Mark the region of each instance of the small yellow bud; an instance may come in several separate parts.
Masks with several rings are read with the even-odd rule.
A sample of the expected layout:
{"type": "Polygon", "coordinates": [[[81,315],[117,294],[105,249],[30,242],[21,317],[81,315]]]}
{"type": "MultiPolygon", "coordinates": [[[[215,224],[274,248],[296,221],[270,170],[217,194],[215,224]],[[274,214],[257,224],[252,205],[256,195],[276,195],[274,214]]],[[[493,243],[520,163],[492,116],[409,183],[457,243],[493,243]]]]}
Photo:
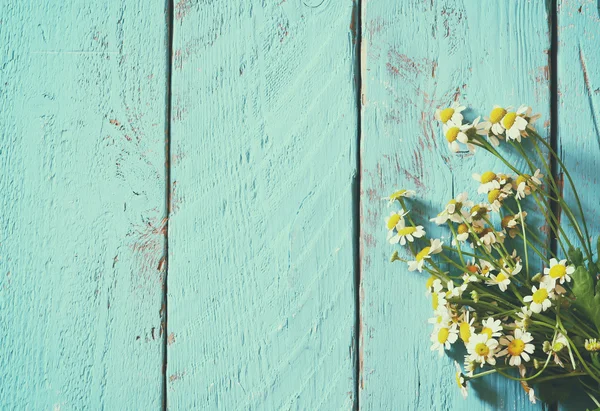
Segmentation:
{"type": "Polygon", "coordinates": [[[533,276],[531,280],[534,282],[540,282],[542,278],[542,274],[541,273],[537,273],[537,274],[533,276]]]}
{"type": "Polygon", "coordinates": [[[592,352],[600,351],[600,342],[596,339],[586,339],[585,341],[585,345],[584,345],[586,350],[592,352]]]}

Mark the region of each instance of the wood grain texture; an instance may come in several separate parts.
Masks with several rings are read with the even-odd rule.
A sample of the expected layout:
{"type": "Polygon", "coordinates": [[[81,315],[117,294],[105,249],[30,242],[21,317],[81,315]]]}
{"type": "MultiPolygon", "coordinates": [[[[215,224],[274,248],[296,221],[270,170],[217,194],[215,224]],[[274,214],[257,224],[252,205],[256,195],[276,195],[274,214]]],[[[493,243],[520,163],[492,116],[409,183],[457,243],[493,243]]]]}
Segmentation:
{"type": "Polygon", "coordinates": [[[161,384],[162,358],[161,327],[163,234],[160,229],[165,213],[165,160],[164,151],[166,66],[166,22],[163,2],[115,1],[48,2],[1,2],[0,7],[0,162],[0,208],[0,365],[0,409],[58,410],[95,409],[159,409],[162,397],[161,384]]]}
{"type": "MultiPolygon", "coordinates": [[[[363,33],[362,55],[363,85],[362,132],[360,150],[362,168],[361,195],[361,343],[360,408],[366,410],[395,409],[461,410],[535,410],[544,408],[540,404],[531,406],[519,384],[492,377],[473,383],[468,400],[463,400],[454,380],[454,367],[450,358],[438,359],[437,353],[430,352],[428,318],[431,312],[430,303],[424,295],[426,276],[408,272],[401,263],[389,264],[389,257],[394,249],[385,240],[385,218],[390,212],[382,198],[400,188],[415,189],[420,200],[412,206],[413,218],[425,222],[439,212],[448,200],[463,191],[469,191],[471,198],[482,199],[470,174],[488,170],[508,172],[487,153],[452,155],[433,116],[435,109],[456,100],[476,110],[467,113],[468,119],[487,114],[494,104],[509,105],[530,104],[548,120],[549,102],[548,52],[549,46],[549,27],[545,2],[413,1],[399,2],[364,1],[362,9],[363,33]]],[[[450,241],[446,232],[429,226],[433,235],[444,235],[446,243],[450,241]]]]}
{"type": "MultiPolygon", "coordinates": [[[[560,0],[558,4],[558,74],[558,152],[569,171],[577,187],[594,246],[600,231],[600,211],[598,207],[600,196],[598,192],[600,161],[600,5],[597,0],[569,1],[560,0]]],[[[578,402],[572,401],[561,406],[561,410],[596,409],[595,405],[584,396],[578,396],[578,402]]],[[[564,178],[564,198],[575,211],[576,202],[567,180],[564,178]]],[[[562,217],[562,224],[573,240],[577,238],[566,217],[562,217]]]]}
{"type": "Polygon", "coordinates": [[[181,0],[175,4],[172,139],[172,213],[169,224],[168,323],[168,409],[350,409],[354,401],[354,349],[353,222],[352,183],[355,173],[357,127],[351,23],[354,11],[352,1],[205,2],[181,0]]]}

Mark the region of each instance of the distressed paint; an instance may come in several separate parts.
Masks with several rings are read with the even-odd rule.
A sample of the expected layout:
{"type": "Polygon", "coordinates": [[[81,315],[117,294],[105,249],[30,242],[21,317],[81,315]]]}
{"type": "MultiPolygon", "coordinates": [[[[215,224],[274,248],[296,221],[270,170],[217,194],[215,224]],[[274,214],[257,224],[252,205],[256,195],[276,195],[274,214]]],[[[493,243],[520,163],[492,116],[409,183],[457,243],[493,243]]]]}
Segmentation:
{"type": "Polygon", "coordinates": [[[167,399],[169,409],[351,409],[354,402],[354,358],[353,211],[352,184],[356,169],[356,141],[357,119],[354,83],[353,2],[285,1],[254,3],[243,1],[220,2],[208,7],[198,2],[182,1],[175,4],[172,87],[172,212],[169,222],[168,330],[174,341],[168,346],[167,399]]]}
{"type": "MultiPolygon", "coordinates": [[[[558,127],[558,152],[569,171],[577,187],[593,242],[593,248],[600,231],[600,211],[598,207],[600,196],[598,192],[600,160],[600,55],[599,51],[600,35],[600,5],[597,1],[585,0],[581,1],[558,1],[558,8],[558,127]]],[[[593,409],[597,407],[590,401],[582,403],[568,403],[560,410],[593,409]]],[[[572,207],[576,207],[574,197],[565,178],[564,185],[564,197],[572,207]]],[[[568,218],[562,217],[562,224],[575,239],[574,231],[569,227],[568,218]]]]}
{"type": "Polygon", "coordinates": [[[0,6],[0,131],[1,192],[0,273],[0,362],[1,366],[0,403],[2,409],[60,410],[93,409],[159,409],[162,399],[162,367],[161,310],[163,291],[161,264],[164,242],[161,226],[165,213],[165,163],[164,149],[166,65],[166,31],[164,3],[127,0],[116,3],[92,1],[66,2],[3,2],[0,6]]]}
{"type": "MultiPolygon", "coordinates": [[[[365,410],[398,409],[459,410],[541,410],[543,406],[530,404],[519,384],[492,376],[474,383],[466,403],[455,385],[453,360],[444,356],[441,360],[430,351],[428,318],[431,312],[430,303],[424,296],[426,276],[408,272],[401,263],[388,263],[393,248],[386,243],[384,221],[390,210],[381,199],[397,189],[415,189],[420,200],[412,208],[412,217],[424,222],[442,209],[446,201],[467,188],[472,198],[482,199],[471,177],[471,173],[489,170],[508,172],[487,153],[451,155],[433,115],[435,109],[456,100],[478,111],[466,114],[471,121],[476,115],[487,114],[494,104],[515,106],[524,103],[531,105],[547,119],[549,114],[549,84],[548,71],[549,25],[544,2],[412,1],[398,2],[364,1],[362,9],[363,33],[363,84],[362,131],[360,151],[362,169],[361,194],[361,339],[360,407],[365,410]]],[[[446,230],[436,229],[434,235],[444,234],[448,243],[446,230]]]]}

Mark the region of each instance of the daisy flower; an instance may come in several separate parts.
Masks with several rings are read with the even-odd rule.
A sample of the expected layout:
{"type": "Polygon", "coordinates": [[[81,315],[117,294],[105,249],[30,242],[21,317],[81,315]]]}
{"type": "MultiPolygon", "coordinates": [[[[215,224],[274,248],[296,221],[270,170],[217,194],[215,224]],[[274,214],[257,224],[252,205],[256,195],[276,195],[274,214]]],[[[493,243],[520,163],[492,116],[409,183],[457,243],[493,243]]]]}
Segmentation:
{"type": "Polygon", "coordinates": [[[457,361],[455,361],[455,365],[456,371],[455,376],[455,380],[461,392],[462,396],[466,399],[468,394],[466,380],[461,368],[457,361]]]}
{"type": "Polygon", "coordinates": [[[470,356],[466,355],[464,358],[464,369],[468,377],[473,377],[474,373],[478,366],[477,362],[473,361],[470,356]]]}
{"type": "Polygon", "coordinates": [[[570,275],[574,273],[575,269],[574,265],[566,265],[566,259],[561,260],[560,262],[554,258],[550,258],[550,267],[544,268],[544,274],[546,274],[556,282],[560,282],[560,284],[564,284],[565,281],[570,283],[571,277],[570,275]]]}
{"type": "Polygon", "coordinates": [[[532,311],[526,306],[522,306],[520,312],[517,312],[517,316],[521,319],[516,321],[515,320],[515,325],[520,328],[524,330],[526,330],[530,324],[530,319],[532,315],[532,311]]]}
{"type": "Polygon", "coordinates": [[[515,140],[521,143],[521,137],[526,135],[525,129],[527,128],[528,122],[523,116],[527,110],[527,106],[520,106],[516,112],[509,112],[504,115],[501,122],[503,127],[506,131],[505,132],[507,140],[515,140]]]}
{"type": "Polygon", "coordinates": [[[460,297],[466,288],[466,284],[463,284],[459,286],[455,286],[453,281],[452,280],[447,282],[447,291],[446,296],[447,298],[460,297]]]}
{"type": "Polygon", "coordinates": [[[434,317],[428,318],[428,323],[433,324],[437,327],[447,327],[451,326],[452,322],[451,314],[448,309],[444,306],[439,306],[437,310],[434,311],[434,317]]]}
{"type": "Polygon", "coordinates": [[[426,290],[426,295],[430,295],[434,293],[439,293],[443,288],[443,286],[440,279],[439,279],[432,276],[427,280],[426,284],[427,292],[426,290]]]}
{"type": "Polygon", "coordinates": [[[469,342],[466,346],[470,359],[478,363],[482,366],[486,364],[495,365],[496,363],[495,355],[498,344],[497,340],[490,338],[489,339],[487,334],[478,334],[470,336],[469,342]]]}
{"type": "Polygon", "coordinates": [[[472,126],[469,124],[456,123],[449,121],[443,125],[443,132],[446,139],[448,143],[449,149],[453,152],[458,152],[460,148],[458,142],[467,145],[469,141],[466,132],[472,126]]]}
{"type": "Polygon", "coordinates": [[[502,329],[501,320],[495,320],[491,316],[482,322],[482,329],[480,334],[485,335],[489,338],[496,337],[501,337],[503,328],[502,329]]]}
{"type": "Polygon", "coordinates": [[[464,285],[468,285],[470,283],[476,282],[480,282],[479,278],[477,276],[470,272],[465,272],[462,276],[462,278],[464,285]]]}
{"type": "Polygon", "coordinates": [[[498,353],[498,356],[504,356],[506,355],[509,360],[509,364],[512,366],[520,366],[523,359],[527,363],[530,359],[530,354],[534,354],[535,346],[530,343],[533,339],[530,333],[519,329],[514,329],[514,336],[508,334],[500,339],[500,344],[505,347],[503,350],[498,353]]]}
{"type": "Polygon", "coordinates": [[[444,224],[449,220],[456,223],[461,223],[465,215],[465,209],[472,207],[473,203],[472,201],[468,200],[468,195],[466,192],[460,194],[453,199],[448,202],[443,210],[434,218],[429,220],[434,222],[439,225],[444,224]]]}
{"type": "Polygon", "coordinates": [[[474,121],[474,123],[476,134],[487,137],[489,141],[494,147],[498,147],[500,143],[498,137],[492,133],[490,133],[490,129],[492,125],[487,121],[482,122],[478,122],[476,125],[474,121]]]}
{"type": "Polygon", "coordinates": [[[553,344],[548,341],[545,341],[542,347],[543,352],[547,354],[552,354],[554,362],[558,365],[564,368],[564,365],[561,360],[558,354],[563,348],[568,347],[568,341],[562,333],[558,333],[555,338],[553,344]]]}
{"type": "Polygon", "coordinates": [[[491,246],[497,243],[502,243],[504,240],[504,235],[500,232],[496,232],[490,228],[485,228],[479,235],[478,246],[484,246],[489,253],[491,250],[491,246]]]}
{"type": "Polygon", "coordinates": [[[526,296],[524,297],[523,302],[530,302],[530,310],[535,313],[539,313],[548,309],[552,304],[550,299],[554,297],[554,290],[548,286],[550,285],[544,283],[540,283],[539,289],[535,286],[532,287],[532,295],[526,296]]]}
{"type": "Polygon", "coordinates": [[[395,192],[388,197],[384,197],[383,199],[389,201],[388,206],[390,206],[396,201],[403,197],[409,198],[414,196],[417,193],[413,190],[408,190],[404,189],[395,192]]]}
{"type": "Polygon", "coordinates": [[[501,226],[508,234],[511,238],[515,238],[517,234],[521,231],[519,225],[524,221],[526,216],[527,216],[527,212],[523,211],[518,213],[514,215],[509,215],[502,218],[501,222],[501,226]]]}
{"type": "Polygon", "coordinates": [[[508,110],[512,108],[505,108],[495,105],[491,111],[489,117],[485,118],[486,121],[481,123],[481,127],[488,130],[492,132],[494,136],[501,136],[504,132],[504,128],[502,124],[502,121],[508,110]]]}
{"type": "Polygon", "coordinates": [[[438,253],[442,251],[442,247],[443,243],[438,239],[430,239],[430,246],[423,248],[420,252],[416,254],[414,261],[408,261],[408,267],[409,271],[413,271],[417,270],[420,272],[422,272],[425,260],[432,257],[430,256],[438,253]]]}
{"type": "Polygon", "coordinates": [[[435,113],[435,118],[439,121],[445,125],[446,123],[450,122],[457,124],[461,124],[463,120],[463,115],[461,114],[466,108],[465,106],[461,106],[458,102],[453,102],[450,107],[443,109],[437,109],[435,113]]]}
{"type": "Polygon", "coordinates": [[[447,303],[445,293],[443,292],[436,292],[432,293],[432,309],[436,312],[440,309],[447,306],[446,305],[447,303]]]}
{"type": "Polygon", "coordinates": [[[463,315],[462,319],[459,323],[459,334],[461,339],[464,343],[468,343],[471,336],[475,333],[475,329],[473,325],[474,318],[470,318],[470,314],[467,310],[463,315]]]}
{"type": "Polygon", "coordinates": [[[417,227],[409,226],[407,227],[404,219],[401,219],[395,227],[396,231],[396,235],[389,238],[389,242],[393,244],[398,242],[402,245],[405,245],[407,240],[410,242],[414,242],[414,238],[421,238],[426,234],[422,226],[415,226],[417,227]]]}
{"type": "Polygon", "coordinates": [[[491,275],[489,280],[486,281],[486,284],[492,286],[497,285],[502,292],[506,292],[507,288],[511,281],[510,280],[510,276],[508,275],[504,272],[501,272],[497,275],[491,275]]]}
{"type": "Polygon", "coordinates": [[[449,327],[443,326],[439,327],[435,327],[430,339],[432,343],[431,351],[438,351],[440,358],[444,353],[444,349],[450,349],[451,346],[458,338],[457,326],[454,324],[449,327]]]}
{"type": "Polygon", "coordinates": [[[498,213],[502,205],[503,201],[507,198],[512,194],[512,184],[507,184],[503,186],[505,187],[493,189],[488,192],[488,201],[492,210],[498,213]]]}
{"type": "Polygon", "coordinates": [[[394,235],[396,230],[396,227],[400,221],[402,221],[404,217],[407,213],[404,213],[399,211],[397,212],[391,212],[389,216],[386,220],[386,226],[388,230],[387,238],[388,242],[394,235]]]}
{"type": "Polygon", "coordinates": [[[491,211],[490,207],[486,204],[482,203],[475,205],[471,207],[470,212],[470,217],[475,223],[475,221],[479,221],[485,218],[489,213],[491,211]]]}
{"type": "Polygon", "coordinates": [[[480,175],[476,173],[472,174],[473,179],[474,179],[480,183],[480,185],[477,192],[480,194],[485,194],[494,189],[500,189],[500,183],[496,179],[496,174],[491,171],[487,171],[480,175]]]}

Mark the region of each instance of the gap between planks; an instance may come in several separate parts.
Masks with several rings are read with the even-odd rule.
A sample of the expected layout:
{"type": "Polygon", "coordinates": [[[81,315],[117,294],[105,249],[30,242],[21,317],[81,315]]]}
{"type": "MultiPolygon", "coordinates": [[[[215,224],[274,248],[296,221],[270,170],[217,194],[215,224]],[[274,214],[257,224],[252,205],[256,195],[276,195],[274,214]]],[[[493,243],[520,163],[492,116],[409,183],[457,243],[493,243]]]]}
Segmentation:
{"type": "Polygon", "coordinates": [[[165,88],[166,96],[166,102],[165,115],[166,119],[165,138],[165,191],[166,213],[164,220],[164,259],[165,263],[164,267],[163,286],[163,305],[162,309],[163,313],[162,354],[162,410],[167,411],[167,374],[168,352],[167,348],[168,344],[168,282],[169,260],[169,218],[171,214],[171,128],[172,106],[172,87],[173,45],[174,7],[174,0],[166,0],[166,11],[165,15],[167,27],[166,46],[166,84],[165,88]]]}
{"type": "Polygon", "coordinates": [[[356,171],[354,176],[352,188],[353,196],[353,237],[354,273],[354,337],[353,344],[355,349],[354,356],[354,395],[353,410],[358,411],[360,407],[360,383],[362,375],[363,356],[362,349],[361,288],[361,186],[362,179],[361,150],[363,93],[362,74],[363,67],[362,56],[362,24],[363,0],[354,0],[351,27],[354,44],[354,74],[357,124],[356,137],[356,153],[355,157],[356,171]]]}

